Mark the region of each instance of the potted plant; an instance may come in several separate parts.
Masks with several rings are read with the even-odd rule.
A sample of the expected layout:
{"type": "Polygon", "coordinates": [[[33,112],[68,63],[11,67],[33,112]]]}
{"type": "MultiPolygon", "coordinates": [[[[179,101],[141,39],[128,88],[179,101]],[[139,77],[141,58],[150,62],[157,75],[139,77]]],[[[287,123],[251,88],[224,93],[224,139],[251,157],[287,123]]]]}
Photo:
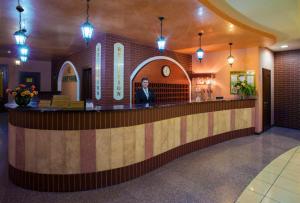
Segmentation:
{"type": "Polygon", "coordinates": [[[243,81],[238,81],[234,86],[235,89],[236,87],[237,92],[241,99],[245,99],[246,97],[255,95],[255,87],[251,85],[250,86],[246,80],[243,81]]]}
{"type": "Polygon", "coordinates": [[[23,107],[28,105],[30,102],[32,97],[36,96],[38,93],[38,91],[36,91],[36,87],[33,85],[30,87],[25,87],[27,86],[23,84],[19,84],[19,86],[12,90],[13,89],[8,89],[5,91],[9,94],[13,95],[13,96],[15,100],[16,104],[23,107]]]}

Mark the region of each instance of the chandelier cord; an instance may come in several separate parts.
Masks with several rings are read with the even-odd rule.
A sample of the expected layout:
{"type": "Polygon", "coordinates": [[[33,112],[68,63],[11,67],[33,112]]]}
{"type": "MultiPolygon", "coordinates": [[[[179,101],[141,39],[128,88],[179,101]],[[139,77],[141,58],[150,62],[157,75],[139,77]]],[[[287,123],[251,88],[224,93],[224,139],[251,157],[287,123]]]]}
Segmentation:
{"type": "Polygon", "coordinates": [[[161,38],[162,36],[162,19],[160,25],[161,23],[161,38]]]}
{"type": "Polygon", "coordinates": [[[89,0],[87,0],[87,7],[86,11],[87,17],[87,21],[89,21],[89,0]]]}
{"type": "MultiPolygon", "coordinates": [[[[22,21],[21,11],[18,10],[19,14],[19,28],[21,31],[22,27],[22,23],[21,25],[22,21]]],[[[18,0],[18,6],[16,7],[18,7],[22,6],[20,4],[20,0],[18,0]]]]}
{"type": "Polygon", "coordinates": [[[201,32],[199,40],[200,48],[202,47],[202,42],[201,44],[202,39],[201,41],[202,34],[201,32]]]}

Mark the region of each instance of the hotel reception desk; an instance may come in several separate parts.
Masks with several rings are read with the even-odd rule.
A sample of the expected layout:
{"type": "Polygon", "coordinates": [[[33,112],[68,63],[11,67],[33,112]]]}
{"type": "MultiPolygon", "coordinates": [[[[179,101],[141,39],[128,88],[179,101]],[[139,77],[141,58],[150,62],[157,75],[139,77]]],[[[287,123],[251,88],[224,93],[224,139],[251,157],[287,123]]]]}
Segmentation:
{"type": "Polygon", "coordinates": [[[145,108],[136,106],[132,107],[123,106],[99,107],[82,110],[42,109],[33,106],[24,108],[17,107],[13,104],[5,104],[9,111],[9,177],[12,182],[24,188],[40,191],[64,192],[71,191],[79,191],[104,187],[127,181],[143,175],[181,156],[199,149],[231,139],[254,134],[255,112],[255,100],[249,99],[247,100],[228,100],[186,103],[154,106],[145,108]]]}

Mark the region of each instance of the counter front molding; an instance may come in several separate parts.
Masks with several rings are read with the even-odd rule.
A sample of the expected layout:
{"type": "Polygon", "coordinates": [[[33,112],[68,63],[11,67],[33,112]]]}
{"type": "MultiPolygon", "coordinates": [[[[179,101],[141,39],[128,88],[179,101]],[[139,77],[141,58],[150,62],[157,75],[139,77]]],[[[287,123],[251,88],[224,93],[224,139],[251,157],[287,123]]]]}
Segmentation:
{"type": "Polygon", "coordinates": [[[96,111],[45,111],[9,109],[9,176],[11,181],[17,185],[32,190],[57,192],[78,191],[99,188],[121,183],[140,176],[149,172],[185,154],[231,139],[254,134],[255,118],[255,100],[232,100],[230,101],[214,101],[161,106],[149,108],[96,111]]]}

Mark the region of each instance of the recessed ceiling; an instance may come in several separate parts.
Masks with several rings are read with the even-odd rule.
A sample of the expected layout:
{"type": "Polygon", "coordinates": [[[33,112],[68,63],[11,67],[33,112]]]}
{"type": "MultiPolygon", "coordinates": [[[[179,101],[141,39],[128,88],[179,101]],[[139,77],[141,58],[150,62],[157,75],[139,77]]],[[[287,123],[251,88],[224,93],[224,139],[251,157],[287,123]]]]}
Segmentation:
{"type": "Polygon", "coordinates": [[[277,40],[277,43],[267,46],[274,51],[291,50],[296,49],[300,49],[300,0],[226,0],[222,1],[208,0],[201,1],[206,5],[216,8],[222,11],[226,15],[238,20],[243,23],[258,29],[263,30],[276,36],[277,40]],[[285,48],[281,48],[282,45],[289,45],[285,48]]]}
{"type": "MultiPolygon", "coordinates": [[[[156,47],[155,41],[159,34],[159,23],[158,16],[165,16],[163,32],[167,39],[167,49],[192,54],[198,47],[198,32],[204,31],[204,35],[202,39],[203,48],[207,51],[214,51],[228,48],[228,42],[234,42],[234,48],[241,48],[257,46],[269,46],[274,43],[275,37],[270,34],[251,29],[246,26],[235,25],[217,15],[197,0],[110,0],[92,0],[90,3],[90,21],[94,24],[96,31],[96,35],[102,32],[111,33],[133,39],[138,43],[156,47]]],[[[24,24],[29,34],[28,44],[33,51],[32,56],[37,58],[50,59],[54,57],[63,56],[79,51],[85,48],[85,43],[81,37],[80,28],[80,24],[85,21],[85,15],[86,5],[84,0],[21,0],[21,4],[25,9],[24,16],[24,24]]],[[[18,28],[18,16],[15,8],[18,2],[12,0],[2,2],[0,10],[1,17],[0,22],[2,29],[0,33],[0,49],[4,52],[14,44],[13,34],[18,28]]]]}

